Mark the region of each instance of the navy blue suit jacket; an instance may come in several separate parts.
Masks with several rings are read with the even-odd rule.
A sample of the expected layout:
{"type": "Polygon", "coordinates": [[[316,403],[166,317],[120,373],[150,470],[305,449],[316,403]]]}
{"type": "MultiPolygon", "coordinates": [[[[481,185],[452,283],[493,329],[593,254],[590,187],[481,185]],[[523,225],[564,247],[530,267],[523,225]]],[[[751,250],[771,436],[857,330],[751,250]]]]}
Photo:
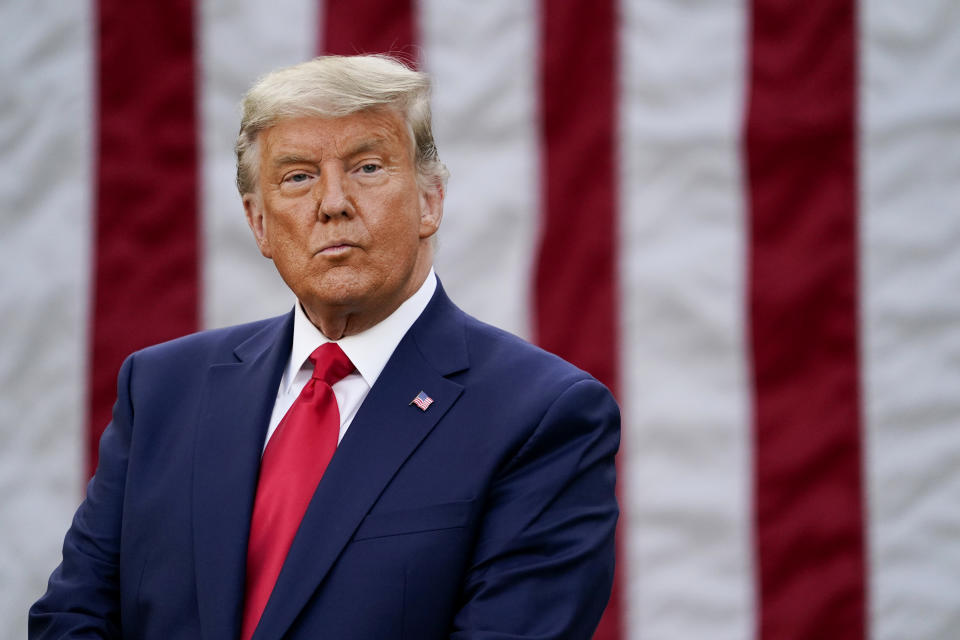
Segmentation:
{"type": "MultiPolygon", "coordinates": [[[[399,345],[353,420],[313,497],[253,640],[306,639],[589,638],[609,597],[614,567],[614,531],[618,513],[614,492],[614,457],[619,441],[619,411],[607,389],[574,366],[459,311],[439,290],[399,345]],[[425,412],[409,403],[422,389],[435,401],[425,412]]],[[[134,353],[122,366],[113,418],[101,441],[99,466],[65,540],[63,562],[52,575],[46,595],[31,608],[30,638],[91,637],[170,640],[236,640],[243,603],[246,546],[263,440],[292,339],[292,313],[279,318],[196,334],[134,353]]]]}

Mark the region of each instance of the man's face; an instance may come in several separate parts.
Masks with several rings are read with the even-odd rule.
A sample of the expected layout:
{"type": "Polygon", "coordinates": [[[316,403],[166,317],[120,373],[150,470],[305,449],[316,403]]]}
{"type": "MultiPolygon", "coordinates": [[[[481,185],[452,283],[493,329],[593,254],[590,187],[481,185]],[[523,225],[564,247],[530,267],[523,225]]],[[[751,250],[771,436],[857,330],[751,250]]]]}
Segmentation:
{"type": "Polygon", "coordinates": [[[436,232],[442,213],[442,187],[421,190],[414,167],[412,145],[402,116],[390,109],[364,111],[340,118],[304,117],[282,121],[259,134],[260,160],[257,192],[243,196],[248,221],[263,255],[273,260],[281,276],[302,303],[315,325],[328,315],[347,314],[378,323],[418,288],[433,261],[429,238],[436,232]]]}

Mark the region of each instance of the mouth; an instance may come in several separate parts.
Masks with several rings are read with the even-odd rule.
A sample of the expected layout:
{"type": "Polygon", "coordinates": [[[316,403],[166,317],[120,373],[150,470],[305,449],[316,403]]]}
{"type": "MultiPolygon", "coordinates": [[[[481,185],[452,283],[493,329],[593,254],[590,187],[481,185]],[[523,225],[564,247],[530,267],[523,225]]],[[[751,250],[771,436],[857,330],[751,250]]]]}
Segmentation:
{"type": "Polygon", "coordinates": [[[317,255],[330,256],[336,256],[344,254],[357,247],[356,245],[346,241],[333,241],[323,246],[317,253],[317,255]]]}

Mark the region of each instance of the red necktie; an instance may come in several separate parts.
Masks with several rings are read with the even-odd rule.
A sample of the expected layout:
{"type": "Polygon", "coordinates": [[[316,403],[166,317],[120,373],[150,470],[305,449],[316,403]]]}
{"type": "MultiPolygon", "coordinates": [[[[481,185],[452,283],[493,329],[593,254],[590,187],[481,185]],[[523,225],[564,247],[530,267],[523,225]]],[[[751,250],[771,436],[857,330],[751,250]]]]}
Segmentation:
{"type": "Polygon", "coordinates": [[[327,343],[317,348],[309,357],[314,366],[313,376],[283,418],[268,442],[263,455],[252,519],[247,558],[246,589],[241,638],[249,640],[257,626],[306,509],[337,446],[340,422],[339,411],[331,386],[355,369],[338,345],[327,343]]]}

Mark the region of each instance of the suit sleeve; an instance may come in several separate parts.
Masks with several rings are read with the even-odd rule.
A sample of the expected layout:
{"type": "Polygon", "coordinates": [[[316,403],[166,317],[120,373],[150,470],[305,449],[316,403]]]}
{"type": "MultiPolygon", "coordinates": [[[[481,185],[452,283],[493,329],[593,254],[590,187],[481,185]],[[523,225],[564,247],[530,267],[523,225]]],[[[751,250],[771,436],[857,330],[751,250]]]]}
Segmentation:
{"type": "Polygon", "coordinates": [[[593,379],[578,381],[566,389],[548,408],[537,428],[496,480],[490,494],[477,539],[474,556],[466,579],[463,603],[456,616],[451,637],[455,640],[590,639],[608,601],[613,581],[615,528],[619,513],[615,495],[615,454],[619,445],[620,412],[608,390],[593,379]]]}
{"type": "Polygon", "coordinates": [[[33,605],[29,612],[28,637],[32,640],[45,640],[75,638],[121,639],[119,555],[123,498],[133,415],[129,389],[133,366],[133,356],[124,362],[119,375],[117,402],[114,406],[112,420],[100,441],[98,469],[87,487],[87,496],[78,509],[64,540],[62,562],[51,575],[45,595],[33,605]]]}

